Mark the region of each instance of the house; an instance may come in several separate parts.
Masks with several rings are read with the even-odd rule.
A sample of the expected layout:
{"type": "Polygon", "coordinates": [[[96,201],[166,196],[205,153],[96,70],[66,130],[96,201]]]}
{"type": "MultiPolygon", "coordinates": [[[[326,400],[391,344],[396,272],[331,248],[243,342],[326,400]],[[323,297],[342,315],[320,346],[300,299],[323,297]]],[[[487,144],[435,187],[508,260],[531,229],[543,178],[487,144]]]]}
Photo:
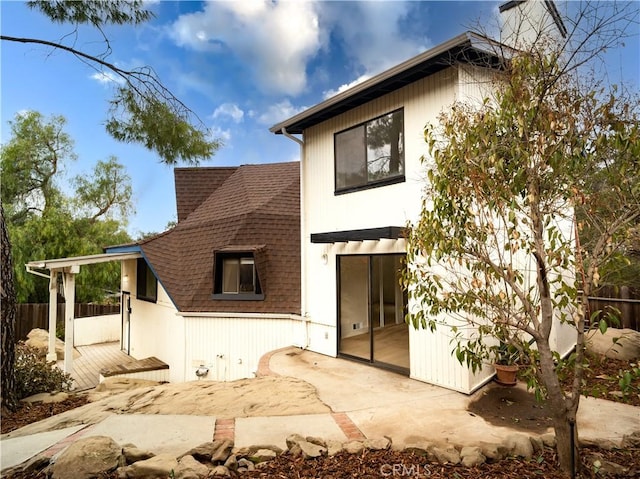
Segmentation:
{"type": "MultiPolygon", "coordinates": [[[[133,244],[108,247],[102,255],[30,263],[31,268],[49,269],[51,278],[64,274],[67,296],[72,296],[73,277],[82,265],[113,260],[121,262],[122,296],[121,348],[135,359],[154,357],[169,366],[168,381],[179,382],[197,379],[228,380],[254,376],[261,356],[266,352],[293,344],[305,345],[305,321],[300,316],[300,257],[299,162],[292,162],[221,168],[175,168],[175,177],[178,223],[169,231],[133,244]]],[[[66,318],[66,343],[73,344],[73,318],[66,318]]],[[[65,362],[65,370],[70,371],[73,364],[65,362]]]]}
{"type": "MultiPolygon", "coordinates": [[[[196,379],[231,380],[255,375],[261,355],[282,347],[294,345],[328,355],[348,358],[387,368],[420,380],[467,393],[474,391],[493,376],[491,367],[474,373],[451,356],[451,336],[443,329],[435,333],[411,328],[404,321],[408,308],[414,308],[398,280],[406,258],[403,228],[419,214],[425,178],[419,159],[427,152],[422,127],[436,122],[438,114],[457,101],[480,101],[491,86],[492,74],[501,61],[494,41],[470,31],[439,45],[270,128],[301,145],[301,162],[221,168],[178,168],[175,174],[178,223],[171,231],[135,244],[109,247],[103,255],[31,263],[32,268],[49,269],[52,286],[58,273],[65,276],[66,301],[73,302],[73,275],[86,263],[115,260],[122,263],[122,348],[136,359],[154,356],[169,365],[169,380],[176,382],[196,379]]],[[[501,7],[508,25],[527,26],[516,36],[504,35],[504,41],[515,47],[517,38],[535,38],[535,31],[552,27],[562,36],[563,26],[553,2],[511,1],[501,7]]],[[[556,351],[567,352],[574,346],[573,338],[558,327],[553,340],[556,351]]],[[[66,320],[68,338],[73,342],[73,317],[66,320]]]]}
{"type": "MultiPolygon", "coordinates": [[[[482,101],[491,86],[492,74],[500,63],[499,50],[509,47],[468,31],[273,126],[270,131],[298,141],[301,149],[302,271],[301,314],[308,319],[308,348],[319,353],[353,359],[404,373],[413,378],[467,393],[474,391],[493,376],[491,367],[475,373],[452,357],[452,333],[446,327],[433,332],[407,326],[404,320],[406,310],[420,306],[410,304],[398,281],[406,258],[403,230],[407,222],[417,220],[426,176],[419,159],[427,153],[422,130],[427,123],[437,124],[437,116],[457,101],[482,101]]],[[[535,38],[534,32],[554,27],[559,35],[566,33],[553,3],[512,1],[502,5],[501,10],[507,17],[505,24],[522,28],[518,35],[503,35],[510,45],[518,46],[517,39],[535,38]]],[[[565,354],[574,346],[574,338],[558,325],[553,340],[558,351],[565,354]]]]}

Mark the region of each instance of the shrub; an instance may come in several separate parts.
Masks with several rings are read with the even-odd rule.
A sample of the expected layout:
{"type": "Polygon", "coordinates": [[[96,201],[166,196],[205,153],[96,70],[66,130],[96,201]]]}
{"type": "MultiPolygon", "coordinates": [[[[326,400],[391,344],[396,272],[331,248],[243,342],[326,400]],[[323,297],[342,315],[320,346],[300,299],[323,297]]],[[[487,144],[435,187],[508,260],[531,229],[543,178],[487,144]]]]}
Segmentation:
{"type": "Polygon", "coordinates": [[[70,375],[57,368],[53,362],[47,363],[45,358],[39,357],[39,353],[38,349],[28,346],[22,342],[16,344],[14,370],[15,370],[18,400],[38,393],[58,391],[68,391],[72,385],[72,379],[70,375]]]}

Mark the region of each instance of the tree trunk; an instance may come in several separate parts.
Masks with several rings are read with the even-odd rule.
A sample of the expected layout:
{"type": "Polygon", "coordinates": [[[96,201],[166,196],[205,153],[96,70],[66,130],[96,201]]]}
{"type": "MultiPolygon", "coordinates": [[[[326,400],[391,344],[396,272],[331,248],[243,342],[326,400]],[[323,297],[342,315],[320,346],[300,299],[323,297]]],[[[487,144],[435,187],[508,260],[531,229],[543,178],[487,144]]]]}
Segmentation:
{"type": "Polygon", "coordinates": [[[556,372],[552,353],[548,341],[538,340],[537,344],[540,357],[540,379],[546,389],[549,403],[553,412],[553,422],[556,438],[559,467],[566,475],[570,475],[578,470],[577,465],[579,464],[578,433],[576,418],[578,406],[578,401],[572,401],[566,398],[556,372]]]}
{"type": "Polygon", "coordinates": [[[14,275],[11,254],[11,247],[5,221],[3,205],[0,203],[0,224],[1,234],[0,238],[1,258],[0,307],[1,311],[0,322],[1,344],[1,367],[0,371],[1,377],[1,406],[3,411],[10,410],[15,410],[17,404],[16,397],[16,388],[14,367],[15,355],[15,321],[16,313],[14,275]]]}
{"type": "Polygon", "coordinates": [[[556,439],[556,447],[560,469],[567,475],[574,478],[578,471],[579,458],[577,445],[578,441],[575,417],[571,418],[571,414],[554,414],[553,421],[556,439]]]}

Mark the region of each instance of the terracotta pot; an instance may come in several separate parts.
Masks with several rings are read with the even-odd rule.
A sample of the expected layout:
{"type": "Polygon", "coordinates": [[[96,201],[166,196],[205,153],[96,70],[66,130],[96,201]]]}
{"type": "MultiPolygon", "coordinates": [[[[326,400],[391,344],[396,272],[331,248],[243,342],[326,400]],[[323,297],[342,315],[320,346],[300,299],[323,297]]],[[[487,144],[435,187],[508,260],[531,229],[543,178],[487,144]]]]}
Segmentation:
{"type": "Polygon", "coordinates": [[[517,382],[516,376],[519,369],[519,365],[511,365],[493,364],[496,371],[496,382],[502,385],[507,386],[514,386],[517,382]]]}

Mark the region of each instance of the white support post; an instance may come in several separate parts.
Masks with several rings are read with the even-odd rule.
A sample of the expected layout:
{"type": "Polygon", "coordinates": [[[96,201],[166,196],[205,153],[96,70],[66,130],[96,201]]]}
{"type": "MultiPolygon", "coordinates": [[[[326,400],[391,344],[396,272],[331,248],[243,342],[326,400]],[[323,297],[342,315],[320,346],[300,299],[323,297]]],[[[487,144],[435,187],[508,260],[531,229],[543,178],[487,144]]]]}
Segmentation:
{"type": "Polygon", "coordinates": [[[57,312],[57,282],[58,270],[50,270],[49,295],[49,328],[48,351],[46,357],[47,362],[57,361],[56,347],[56,334],[57,312]]]}
{"type": "Polygon", "coordinates": [[[65,301],[65,344],[64,367],[64,372],[71,374],[73,371],[73,356],[74,334],[74,314],[75,292],[75,274],[79,272],[79,266],[73,266],[63,272],[65,301]]]}

